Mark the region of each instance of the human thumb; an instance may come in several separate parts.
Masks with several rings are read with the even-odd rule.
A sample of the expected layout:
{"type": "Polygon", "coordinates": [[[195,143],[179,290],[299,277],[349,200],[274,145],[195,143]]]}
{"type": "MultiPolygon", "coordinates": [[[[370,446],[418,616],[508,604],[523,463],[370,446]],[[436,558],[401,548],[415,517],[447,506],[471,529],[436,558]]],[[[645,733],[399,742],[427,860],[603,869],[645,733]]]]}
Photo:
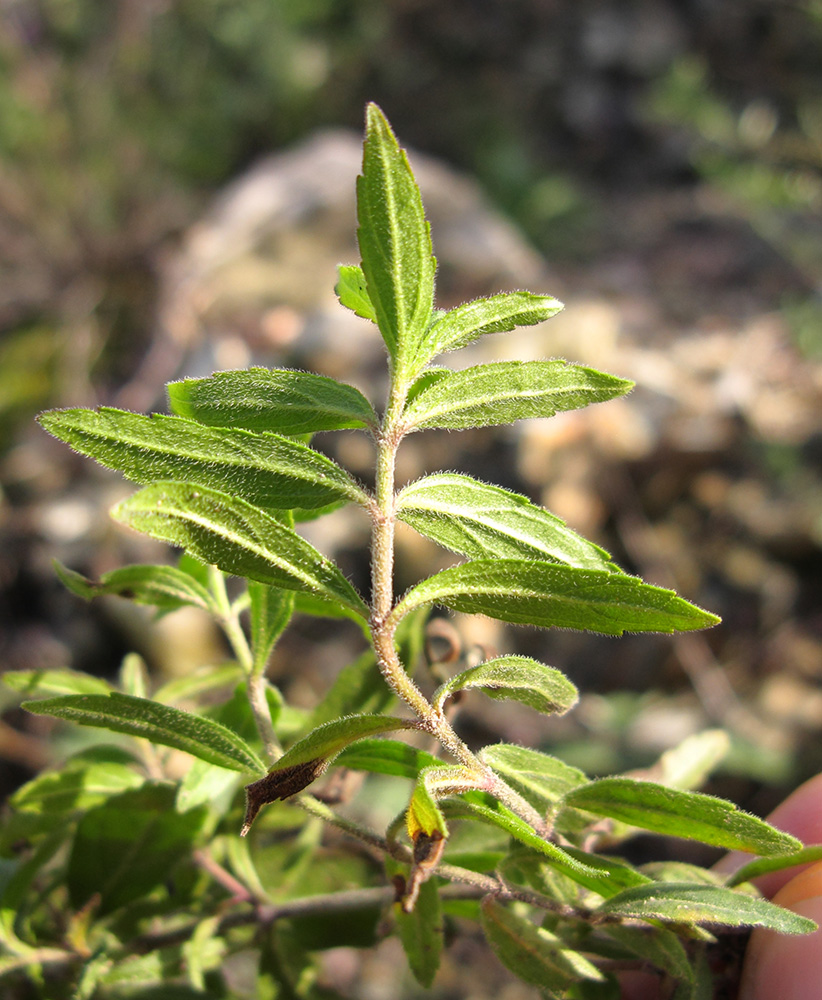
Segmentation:
{"type": "Polygon", "coordinates": [[[773,902],[816,921],[821,929],[812,934],[799,936],[783,935],[770,930],[758,929],[753,932],[745,957],[738,1000],[815,1000],[822,995],[822,861],[806,868],[783,886],[773,898],[773,902]]]}

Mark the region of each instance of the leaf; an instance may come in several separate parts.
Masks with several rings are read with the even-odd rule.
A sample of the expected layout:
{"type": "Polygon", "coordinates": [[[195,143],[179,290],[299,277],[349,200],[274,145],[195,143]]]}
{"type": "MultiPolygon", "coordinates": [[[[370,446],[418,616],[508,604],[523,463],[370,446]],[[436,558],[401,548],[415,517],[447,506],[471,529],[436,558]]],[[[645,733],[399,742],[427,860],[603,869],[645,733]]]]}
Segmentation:
{"type": "Polygon", "coordinates": [[[645,960],[649,961],[662,971],[684,982],[692,982],[693,973],[687,952],[682,942],[673,932],[661,927],[643,927],[633,926],[626,923],[610,923],[602,925],[602,930],[621,945],[645,960]]]}
{"type": "Polygon", "coordinates": [[[246,786],[246,814],[240,836],[246,835],[262,805],[289,797],[303,790],[325,771],[329,765],[344,748],[355,741],[380,733],[418,727],[413,720],[377,715],[354,715],[327,723],[314,730],[291,747],[277,762],[264,777],[246,786]]]}
{"type": "Polygon", "coordinates": [[[98,410],[79,409],[51,410],[37,417],[47,431],[108,468],[115,469],[134,482],[145,484],[168,480],[190,482],[241,497],[257,505],[277,509],[320,507],[340,499],[364,503],[364,493],[342,468],[322,454],[290,438],[270,433],[254,433],[246,430],[204,426],[192,420],[156,414],[149,416],[103,407],[98,410]]]}
{"type": "Polygon", "coordinates": [[[489,766],[528,801],[544,815],[555,811],[564,795],[572,789],[585,784],[589,780],[583,772],[556,758],[532,749],[510,744],[492,744],[483,748],[479,754],[480,759],[489,766]]]}
{"type": "Polygon", "coordinates": [[[492,699],[515,700],[546,714],[564,714],[578,702],[578,691],[569,679],[559,671],[526,657],[518,656],[505,656],[490,660],[461,672],[437,689],[432,700],[437,711],[442,711],[443,703],[455,692],[477,687],[492,699]]]}
{"type": "Polygon", "coordinates": [[[625,575],[558,565],[542,561],[502,559],[479,559],[444,570],[421,582],[404,596],[394,611],[396,618],[423,604],[439,603],[461,612],[482,614],[509,622],[547,627],[562,627],[618,635],[624,632],[671,632],[705,628],[719,621],[717,617],[676,596],[672,591],[646,584],[637,578],[625,575]]]}
{"type": "Polygon", "coordinates": [[[14,690],[26,695],[55,694],[107,694],[113,690],[110,684],[102,679],[80,672],[65,670],[16,670],[4,672],[1,676],[3,683],[14,690]]]}
{"type": "Polygon", "coordinates": [[[813,921],[766,901],[732,889],[687,883],[653,883],[628,889],[605,901],[597,912],[647,920],[662,920],[681,924],[694,923],[712,923],[730,926],[761,926],[788,934],[812,933],[818,927],[813,921]]]}
{"type": "MultiPolygon", "coordinates": [[[[425,841],[445,841],[448,836],[448,828],[444,817],[426,780],[426,773],[422,772],[414,786],[406,815],[406,827],[410,838],[415,846],[421,837],[425,841]]],[[[415,849],[415,863],[417,858],[415,849]]]]}
{"type": "Polygon", "coordinates": [[[294,591],[285,591],[253,580],[248,583],[248,592],[250,599],[250,616],[253,663],[256,672],[263,673],[271,653],[282,633],[288,625],[293,613],[294,599],[294,591]]]}
{"type": "Polygon", "coordinates": [[[400,741],[384,738],[363,739],[344,749],[335,760],[335,764],[349,769],[402,777],[415,780],[424,768],[441,765],[442,762],[426,751],[418,749],[400,741]]]}
{"type": "Polygon", "coordinates": [[[131,767],[113,762],[88,763],[81,761],[71,763],[61,770],[42,773],[18,789],[9,800],[15,810],[50,815],[55,821],[59,814],[69,813],[95,806],[113,794],[142,785],[145,779],[131,767]]]}
{"type": "Polygon", "coordinates": [[[727,849],[737,849],[763,855],[782,854],[802,847],[801,842],[758,818],[739,809],[735,804],[702,793],[688,792],[636,779],[616,777],[597,780],[573,790],[566,795],[565,802],[598,815],[612,818],[646,830],[696,840],[727,849]]]}
{"type": "Polygon", "coordinates": [[[376,324],[377,320],[373,305],[368,295],[365,276],[360,266],[338,265],[338,281],[335,287],[335,291],[341,304],[352,311],[357,315],[376,324]]]}
{"type": "Polygon", "coordinates": [[[87,600],[104,595],[115,595],[131,600],[139,604],[154,606],[163,610],[171,610],[188,605],[202,608],[210,613],[214,612],[214,602],[207,589],[185,572],[173,566],[134,564],[105,573],[97,583],[55,562],[55,569],[62,582],[73,594],[87,600]]]}
{"type": "Polygon", "coordinates": [[[551,416],[558,412],[580,408],[626,394],[634,385],[628,380],[559,360],[552,361],[500,362],[481,365],[443,375],[417,395],[406,407],[404,422],[408,430],[427,428],[464,429],[511,423],[518,420],[551,416]]]}
{"type": "Polygon", "coordinates": [[[373,306],[377,323],[395,368],[404,372],[428,326],[432,311],[436,263],[432,254],[430,234],[419,191],[409,164],[381,110],[374,104],[368,104],[362,174],[357,180],[357,211],[359,226],[357,234],[368,295],[373,306]]]}
{"type": "Polygon", "coordinates": [[[577,883],[606,896],[614,893],[607,874],[571,856],[566,850],[543,838],[526,823],[489,794],[472,790],[452,799],[443,800],[442,806],[447,815],[456,818],[473,818],[502,829],[519,841],[544,855],[548,863],[577,883]]]}
{"type": "Polygon", "coordinates": [[[367,619],[368,611],[362,600],[336,566],[290,528],[243,500],[188,483],[158,483],[143,489],[115,506],[111,513],[116,520],[153,537],[181,547],[204,562],[215,565],[223,571],[285,589],[307,591],[315,596],[345,606],[367,619]]]}
{"type": "Polygon", "coordinates": [[[533,325],[544,321],[556,314],[564,308],[562,303],[550,296],[538,295],[525,291],[516,291],[502,293],[461,304],[442,315],[428,330],[425,340],[425,355],[428,360],[442,353],[464,347],[484,335],[510,331],[518,327],[533,325]]]}
{"type": "Polygon", "coordinates": [[[564,522],[519,494],[483,483],[464,475],[448,473],[429,476],[405,487],[398,495],[397,517],[424,536],[451,550],[469,557],[529,558],[564,563],[582,568],[621,572],[612,562],[609,553],[570,530],[564,522]]]}
{"type": "MultiPolygon", "coordinates": [[[[430,988],[437,973],[444,944],[444,923],[438,888],[434,882],[429,881],[420,885],[413,912],[407,912],[398,904],[394,908],[397,931],[412,973],[417,982],[425,989],[430,988]]],[[[389,874],[400,871],[400,866],[391,860],[388,865],[389,874]]]]}
{"type": "Polygon", "coordinates": [[[35,714],[54,716],[81,724],[105,729],[147,739],[152,742],[184,751],[210,763],[232,770],[263,773],[264,765],[245,742],[229,729],[210,719],[146,699],[112,692],[108,695],[71,695],[22,703],[22,707],[35,714]]]}
{"type": "Polygon", "coordinates": [[[79,910],[94,896],[99,896],[98,914],[102,916],[143,896],[168,880],[172,866],[192,849],[207,815],[205,807],[181,815],[174,810],[174,788],[170,785],[146,785],[140,789],[125,792],[90,810],[80,821],[69,858],[67,880],[72,906],[79,910]]]}
{"type": "Polygon", "coordinates": [[[377,418],[369,401],[354,387],[325,376],[289,369],[272,369],[255,366],[247,369],[219,372],[205,378],[191,378],[169,383],[167,387],[170,406],[174,414],[213,427],[241,428],[252,431],[273,431],[283,435],[296,435],[321,431],[376,426],[377,418]]]}
{"type": "Polygon", "coordinates": [[[499,960],[521,980],[546,990],[562,990],[580,979],[604,981],[604,976],[587,958],[567,947],[560,938],[517,914],[490,895],[483,898],[481,905],[481,921],[484,933],[499,960]]]}
{"type": "Polygon", "coordinates": [[[783,870],[797,866],[815,862],[822,861],[822,845],[813,845],[788,854],[772,856],[751,861],[740,868],[729,877],[726,884],[730,887],[736,886],[769,873],[783,870]]]}
{"type": "Polygon", "coordinates": [[[176,678],[164,684],[153,693],[153,700],[167,704],[173,704],[182,701],[196,698],[206,692],[218,691],[229,687],[234,688],[243,675],[242,669],[237,662],[232,662],[216,666],[206,665],[182,677],[176,678]]]}
{"type": "Polygon", "coordinates": [[[700,787],[717,765],[726,755],[730,746],[730,738],[725,730],[715,729],[701,732],[688,737],[679,744],[663,753],[656,764],[648,770],[647,778],[667,786],[688,790],[700,787]]]}

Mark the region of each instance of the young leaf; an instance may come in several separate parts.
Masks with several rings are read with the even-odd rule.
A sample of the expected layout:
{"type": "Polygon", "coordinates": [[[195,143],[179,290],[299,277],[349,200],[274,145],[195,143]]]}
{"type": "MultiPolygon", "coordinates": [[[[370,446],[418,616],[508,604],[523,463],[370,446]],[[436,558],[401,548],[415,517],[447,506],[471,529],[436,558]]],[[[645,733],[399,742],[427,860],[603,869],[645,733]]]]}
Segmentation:
{"type": "Polygon", "coordinates": [[[564,308],[562,303],[550,296],[538,295],[525,291],[515,291],[502,293],[464,303],[443,314],[429,329],[425,338],[425,353],[426,361],[442,353],[460,348],[487,334],[511,331],[517,327],[533,325],[544,321],[553,316],[564,308]]]}
{"type": "Polygon", "coordinates": [[[418,394],[405,409],[404,421],[408,429],[439,428],[456,430],[510,423],[522,419],[553,416],[557,412],[580,408],[625,394],[634,386],[631,381],[555,359],[554,361],[500,362],[481,365],[443,375],[418,394]]]}
{"type": "Polygon", "coordinates": [[[22,707],[35,714],[54,716],[81,724],[110,730],[148,739],[152,742],[182,750],[211,763],[228,769],[261,773],[265,770],[262,762],[240,737],[215,721],[146,699],[112,692],[108,695],[71,695],[22,703],[22,707]]]}
{"type": "Polygon", "coordinates": [[[353,715],[324,724],[293,745],[261,779],[246,786],[246,814],[240,836],[246,835],[262,805],[289,797],[301,791],[323,774],[329,765],[344,748],[355,741],[380,733],[418,727],[413,720],[374,715],[353,715]]]}
{"type": "Polygon", "coordinates": [[[616,777],[597,780],[568,792],[565,798],[567,804],[641,828],[664,834],[698,840],[704,843],[732,850],[736,849],[763,855],[776,855],[801,848],[801,842],[758,818],[742,811],[733,803],[705,794],[685,791],[631,778],[616,777]]]}
{"type": "Polygon", "coordinates": [[[88,600],[104,595],[116,595],[141,604],[153,606],[163,610],[171,610],[188,605],[202,608],[210,613],[214,612],[214,602],[207,589],[187,573],[173,566],[132,564],[103,574],[99,582],[95,582],[55,562],[55,568],[64,585],[74,594],[88,600]]]}
{"type": "Polygon", "coordinates": [[[376,324],[377,320],[373,305],[368,295],[365,276],[360,266],[338,265],[338,280],[335,291],[341,304],[352,311],[357,315],[376,324]]]}
{"type": "Polygon", "coordinates": [[[207,816],[205,807],[181,815],[174,810],[174,788],[169,785],[146,785],[139,789],[125,792],[92,809],[81,819],[69,858],[67,879],[72,906],[79,910],[94,896],[99,896],[98,913],[103,915],[140,898],[167,880],[172,866],[192,848],[207,816]]]}
{"type": "Polygon", "coordinates": [[[292,617],[294,601],[294,592],[281,590],[253,580],[248,583],[248,592],[250,599],[250,616],[252,647],[254,669],[260,673],[264,671],[270,655],[277,641],[292,617]]]}
{"type": "Polygon", "coordinates": [[[359,226],[357,234],[368,295],[373,306],[377,323],[395,368],[405,370],[428,326],[433,307],[434,280],[436,264],[432,252],[430,233],[419,192],[405,153],[400,148],[387,120],[375,104],[368,104],[362,175],[357,178],[357,210],[359,226]]]}
{"type": "Polygon", "coordinates": [[[791,853],[753,860],[740,868],[729,877],[726,883],[728,887],[733,887],[761,876],[776,871],[780,871],[800,865],[804,865],[822,860],[822,845],[813,845],[791,853]]]}
{"type": "Polygon", "coordinates": [[[157,415],[149,416],[103,407],[98,410],[74,409],[47,411],[37,419],[47,431],[108,468],[115,469],[136,483],[147,484],[163,480],[186,481],[241,497],[257,505],[274,509],[317,508],[341,499],[364,503],[364,494],[347,473],[334,462],[305,445],[282,435],[208,426],[179,417],[157,415]]]}
{"type": "Polygon", "coordinates": [[[813,921],[767,901],[732,889],[688,883],[652,883],[628,889],[607,900],[598,908],[598,912],[646,920],[660,920],[677,923],[707,923],[731,926],[760,926],[788,934],[810,934],[818,927],[813,921]]]}
{"type": "Polygon", "coordinates": [[[370,403],[356,388],[328,377],[295,370],[252,367],[244,370],[218,372],[206,378],[191,378],[169,383],[167,387],[170,406],[174,413],[212,427],[241,428],[252,431],[273,431],[283,435],[296,435],[321,431],[376,426],[377,418],[370,403]]]}
{"type": "Polygon", "coordinates": [[[393,614],[398,617],[423,604],[439,603],[458,611],[483,614],[508,622],[546,627],[562,627],[618,635],[624,632],[673,632],[704,628],[717,623],[718,618],[675,595],[672,591],[646,584],[637,578],[626,575],[559,565],[541,561],[502,559],[478,559],[440,572],[418,584],[403,597],[393,614]]]}
{"type": "Polygon", "coordinates": [[[557,808],[565,794],[572,789],[585,784],[589,780],[583,772],[556,758],[532,749],[510,744],[491,744],[480,751],[480,759],[490,767],[543,814],[551,813],[557,808]]]}
{"type": "Polygon", "coordinates": [[[545,990],[561,990],[583,978],[595,982],[604,981],[604,975],[585,957],[569,948],[560,938],[517,914],[490,895],[481,900],[481,922],[486,937],[500,961],[520,979],[545,990]]]}
{"type": "Polygon", "coordinates": [[[215,565],[223,571],[285,589],[306,591],[321,599],[342,605],[367,619],[368,611],[362,600],[337,567],[292,530],[246,501],[189,483],[158,483],[143,489],[111,510],[114,518],[136,530],[181,547],[204,562],[215,565]]]}
{"type": "Polygon", "coordinates": [[[518,656],[504,656],[487,661],[464,671],[453,677],[435,692],[432,702],[440,712],[446,699],[458,691],[473,688],[478,688],[491,698],[516,700],[546,714],[563,714],[575,705],[578,699],[578,691],[569,679],[559,671],[526,657],[518,656]]]}
{"type": "Polygon", "coordinates": [[[1,677],[4,684],[16,691],[29,696],[48,694],[62,695],[69,694],[95,694],[106,695],[113,690],[112,686],[104,680],[84,673],[67,670],[17,670],[4,672],[1,677]]]}
{"type": "Polygon", "coordinates": [[[612,562],[609,553],[570,530],[564,522],[519,494],[483,483],[464,475],[447,473],[429,476],[405,487],[398,496],[397,517],[424,536],[451,550],[469,557],[527,558],[559,562],[582,568],[621,572],[612,562]]]}

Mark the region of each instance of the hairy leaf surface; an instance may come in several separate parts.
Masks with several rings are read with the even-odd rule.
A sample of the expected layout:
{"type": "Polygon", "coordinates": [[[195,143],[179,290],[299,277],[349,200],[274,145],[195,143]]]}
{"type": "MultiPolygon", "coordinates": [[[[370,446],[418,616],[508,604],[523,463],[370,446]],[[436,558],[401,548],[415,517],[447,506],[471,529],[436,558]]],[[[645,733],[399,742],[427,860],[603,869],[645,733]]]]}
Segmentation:
{"type": "Polygon", "coordinates": [[[597,780],[568,792],[565,801],[572,806],[615,819],[640,828],[674,836],[694,839],[723,848],[741,850],[763,855],[781,854],[801,848],[801,842],[758,818],[741,810],[731,802],[701,793],[689,792],[632,778],[617,777],[597,780]]]}
{"type": "Polygon", "coordinates": [[[335,287],[335,291],[341,304],[352,311],[357,315],[376,324],[377,320],[373,305],[368,294],[365,276],[361,267],[354,265],[338,265],[338,281],[335,287]]]}
{"type": "Polygon", "coordinates": [[[158,483],[145,488],[116,506],[111,513],[115,519],[143,533],[178,546],[205,562],[216,566],[225,572],[286,589],[305,591],[324,600],[343,605],[365,618],[368,612],[361,598],[335,565],[289,527],[243,500],[189,483],[158,483]]]}
{"type": "Polygon", "coordinates": [[[189,418],[212,427],[242,428],[253,431],[273,431],[283,435],[296,435],[321,431],[376,426],[377,418],[368,400],[354,387],[331,378],[298,370],[252,367],[248,369],[219,372],[204,378],[191,378],[169,383],[167,389],[172,411],[179,416],[189,418]]]}
{"type": "Polygon", "coordinates": [[[575,705],[578,699],[578,691],[571,681],[561,672],[528,657],[516,656],[505,656],[490,660],[461,672],[453,677],[436,691],[431,701],[440,711],[446,699],[458,691],[477,687],[491,698],[515,700],[546,714],[563,714],[575,705]]]}
{"type": "Polygon", "coordinates": [[[541,561],[502,559],[478,559],[444,570],[421,582],[404,596],[395,612],[398,617],[423,604],[439,603],[458,611],[483,614],[509,622],[547,627],[562,627],[618,635],[624,632],[669,632],[699,629],[715,624],[719,619],[665,589],[646,584],[637,578],[626,575],[559,565],[541,561]]]}
{"type": "Polygon", "coordinates": [[[543,814],[553,812],[567,792],[588,782],[587,776],[581,771],[552,756],[533,749],[516,745],[500,743],[486,746],[479,753],[480,759],[490,767],[543,814]]]}
{"type": "Polygon", "coordinates": [[[163,610],[170,610],[185,606],[194,606],[210,612],[214,611],[213,599],[206,588],[188,573],[176,567],[164,565],[147,565],[133,564],[104,573],[99,582],[93,581],[55,562],[55,568],[60,579],[71,592],[87,600],[104,595],[115,595],[131,600],[137,603],[156,607],[163,610]]]}
{"type": "Polygon", "coordinates": [[[632,382],[588,368],[557,360],[553,361],[501,362],[482,365],[441,375],[412,399],[407,407],[404,418],[409,429],[427,428],[464,429],[510,423],[521,419],[553,416],[557,412],[579,408],[626,394],[633,386],[632,382]]]}
{"type": "Polygon", "coordinates": [[[385,117],[376,105],[368,104],[362,174],[357,180],[358,240],[368,295],[373,306],[378,326],[395,366],[403,370],[413,356],[428,326],[433,307],[434,280],[436,264],[432,251],[429,227],[425,219],[421,197],[405,153],[400,147],[385,117]]]}
{"type": "Polygon", "coordinates": [[[209,427],[181,417],[136,414],[103,406],[98,410],[79,409],[53,410],[40,415],[39,420],[47,431],[107,467],[121,472],[125,477],[142,485],[163,480],[186,481],[241,497],[259,506],[278,509],[317,508],[341,499],[364,503],[364,494],[345,471],[328,458],[305,445],[281,435],[220,427],[209,427]]]}
{"type": "Polygon", "coordinates": [[[182,750],[208,762],[228,769],[263,773],[264,766],[257,756],[237,734],[213,720],[147,699],[112,692],[108,695],[70,695],[22,703],[25,709],[35,714],[54,716],[83,725],[101,728],[147,739],[152,742],[182,750]]]}
{"type": "Polygon", "coordinates": [[[397,516],[424,536],[451,550],[472,558],[496,556],[502,558],[528,558],[555,561],[583,568],[620,572],[607,552],[569,529],[563,521],[519,494],[483,483],[465,475],[441,473],[417,481],[404,488],[398,496],[397,516]]]}
{"type": "Polygon", "coordinates": [[[487,334],[511,331],[518,327],[534,325],[548,319],[563,309],[563,304],[551,296],[538,295],[525,291],[515,291],[502,293],[464,303],[443,314],[429,329],[425,338],[425,354],[428,360],[442,353],[460,348],[487,334]]]}

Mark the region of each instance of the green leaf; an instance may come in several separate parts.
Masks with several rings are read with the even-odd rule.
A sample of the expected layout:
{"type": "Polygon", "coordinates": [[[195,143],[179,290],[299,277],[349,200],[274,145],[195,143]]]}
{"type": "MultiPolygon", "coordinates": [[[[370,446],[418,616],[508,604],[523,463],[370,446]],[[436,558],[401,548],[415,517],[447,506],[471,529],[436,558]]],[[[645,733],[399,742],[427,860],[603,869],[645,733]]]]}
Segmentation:
{"type": "Polygon", "coordinates": [[[39,415],[38,420],[47,431],[108,468],[115,469],[136,483],[146,484],[164,480],[186,481],[241,497],[257,505],[274,509],[317,508],[341,499],[364,503],[364,494],[347,473],[334,462],[305,445],[282,435],[229,428],[207,427],[192,420],[156,414],[149,416],[103,407],[98,410],[77,409],[53,410],[39,415]]]}
{"type": "Polygon", "coordinates": [[[207,809],[192,810],[182,815],[174,811],[175,788],[170,785],[147,785],[140,789],[125,792],[92,809],[81,819],[69,858],[67,879],[72,906],[79,910],[94,896],[99,896],[98,914],[103,915],[142,897],[168,880],[173,865],[192,849],[207,815],[207,809]]]}
{"type": "Polygon", "coordinates": [[[413,720],[377,715],[354,715],[327,723],[314,730],[291,747],[277,762],[264,777],[246,786],[246,813],[241,836],[247,833],[260,809],[263,805],[289,797],[301,791],[323,774],[329,765],[344,748],[355,741],[380,733],[418,727],[413,720]]]}
{"type": "Polygon", "coordinates": [[[192,378],[169,383],[167,389],[172,413],[212,427],[242,428],[253,431],[273,431],[283,435],[296,435],[321,431],[376,426],[377,418],[370,403],[356,388],[328,377],[295,370],[253,367],[242,370],[218,372],[206,378],[192,378]]]}
{"type": "Polygon", "coordinates": [[[544,855],[547,862],[574,881],[604,896],[611,895],[614,891],[607,874],[571,856],[566,850],[544,839],[526,823],[489,794],[472,790],[451,799],[443,800],[442,806],[446,814],[455,818],[473,818],[502,829],[519,841],[544,855]]]}
{"type": "Polygon", "coordinates": [[[587,776],[581,771],[556,758],[533,749],[510,744],[492,744],[483,748],[479,754],[481,760],[489,766],[529,802],[544,815],[555,811],[567,792],[588,782],[587,776]]]}
{"type": "Polygon", "coordinates": [[[373,305],[368,294],[365,276],[360,266],[338,265],[338,281],[335,287],[335,291],[341,304],[352,311],[357,315],[376,324],[377,320],[373,305]]]}
{"type": "Polygon", "coordinates": [[[178,702],[197,698],[204,693],[222,690],[228,688],[234,688],[243,675],[242,669],[238,663],[232,662],[216,666],[208,665],[199,668],[192,673],[169,681],[154,692],[153,700],[167,704],[174,704],[178,702]]]}
{"type": "Polygon", "coordinates": [[[726,882],[729,887],[736,886],[769,873],[815,862],[822,861],[822,845],[813,845],[791,853],[763,858],[752,861],[737,870],[726,882]]]}
{"type": "Polygon", "coordinates": [[[551,416],[558,412],[580,408],[625,394],[634,386],[631,381],[559,360],[552,361],[500,362],[481,365],[443,375],[418,394],[405,409],[404,422],[408,430],[427,428],[464,429],[512,423],[517,420],[551,416]]]}
{"type": "Polygon", "coordinates": [[[734,926],[759,926],[790,934],[812,933],[818,927],[813,921],[766,901],[732,889],[687,883],[654,883],[628,889],[607,900],[598,908],[598,912],[648,920],[662,920],[680,924],[693,923],[707,923],[734,926]]]}
{"type": "MultiPolygon", "coordinates": [[[[444,841],[448,836],[448,827],[427,780],[428,776],[424,770],[419,776],[413,789],[406,815],[406,827],[410,838],[415,845],[418,841],[429,846],[432,841],[444,841]]],[[[434,766],[431,771],[447,769],[434,766]]]]}
{"type": "Polygon", "coordinates": [[[565,803],[598,815],[612,818],[646,830],[696,840],[716,846],[764,855],[780,854],[801,848],[801,842],[758,818],[742,811],[735,804],[702,793],[688,792],[632,778],[617,777],[597,780],[566,793],[565,803]]]}
{"type": "Polygon", "coordinates": [[[720,621],[717,617],[676,596],[672,591],[646,584],[637,578],[626,575],[559,565],[541,561],[502,559],[478,559],[443,571],[421,582],[404,596],[394,613],[397,618],[422,604],[439,603],[461,612],[482,614],[513,623],[586,630],[619,636],[624,632],[673,632],[704,628],[720,621]]]}
{"type": "Polygon", "coordinates": [[[405,371],[428,327],[433,307],[434,280],[436,264],[432,254],[430,234],[419,191],[405,153],[400,148],[387,120],[375,104],[368,104],[362,174],[357,180],[357,211],[359,226],[357,234],[368,295],[373,306],[377,323],[395,368],[405,371]]]}
{"type": "Polygon", "coordinates": [[[335,760],[335,764],[349,769],[402,777],[415,780],[424,768],[441,765],[442,762],[426,751],[418,749],[400,741],[383,738],[361,740],[343,750],[335,760]]]}
{"type": "Polygon", "coordinates": [[[108,695],[71,695],[22,703],[22,707],[35,714],[54,716],[81,724],[105,729],[147,739],[154,743],[182,750],[208,762],[231,770],[263,772],[265,767],[245,742],[229,729],[210,719],[146,699],[112,692],[108,695]]]}
{"type": "Polygon", "coordinates": [[[206,588],[184,571],[172,566],[135,564],[106,572],[97,583],[55,562],[55,568],[64,585],[74,594],[88,600],[104,595],[120,596],[140,604],[153,606],[163,610],[171,610],[188,605],[202,608],[210,613],[214,612],[214,602],[206,588]]]}
{"type": "Polygon", "coordinates": [[[393,906],[398,934],[408,961],[409,967],[417,982],[425,989],[430,989],[439,967],[441,955],[444,945],[444,923],[438,888],[435,882],[428,881],[421,884],[412,913],[407,912],[399,905],[393,906]]]}
{"type": "Polygon", "coordinates": [[[701,732],[688,737],[679,744],[663,753],[656,764],[649,769],[647,777],[663,785],[688,790],[700,787],[717,765],[727,755],[730,745],[730,738],[724,730],[715,729],[701,732]]]}
{"type": "Polygon", "coordinates": [[[71,763],[62,770],[43,773],[17,790],[8,801],[16,810],[50,815],[54,820],[60,814],[82,810],[98,804],[114,794],[142,785],[145,779],[131,767],[113,762],[88,763],[80,761],[71,763]]]}
{"type": "Polygon", "coordinates": [[[433,704],[440,712],[445,701],[456,692],[472,688],[478,688],[491,698],[517,701],[546,714],[564,714],[578,702],[578,691],[569,679],[559,671],[526,657],[518,656],[505,656],[490,660],[461,672],[437,689],[433,697],[433,704]]]}
{"type": "Polygon", "coordinates": [[[57,694],[100,694],[105,695],[112,691],[112,686],[102,679],[87,674],[65,669],[67,670],[17,670],[4,672],[1,677],[4,684],[16,691],[28,695],[57,694]]]}
{"type": "Polygon", "coordinates": [[[484,335],[510,331],[518,327],[533,325],[544,321],[556,314],[564,308],[562,303],[550,296],[538,295],[525,291],[515,291],[502,293],[461,304],[442,315],[428,330],[425,340],[426,360],[445,352],[464,347],[484,335]]]}
{"type": "Polygon", "coordinates": [[[627,924],[603,924],[601,929],[618,943],[643,959],[650,962],[662,971],[677,979],[687,982],[693,981],[693,974],[687,952],[682,942],[673,932],[661,927],[642,927],[634,926],[627,924]]]}
{"type": "Polygon", "coordinates": [[[225,572],[289,590],[303,590],[325,600],[341,604],[367,619],[368,611],[362,600],[337,567],[291,529],[247,502],[206,488],[186,483],[158,483],[142,490],[114,507],[111,516],[136,530],[181,547],[204,562],[215,565],[225,572]]]}
{"type": "Polygon", "coordinates": [[[285,591],[253,580],[248,583],[248,591],[250,599],[250,618],[252,647],[254,668],[259,674],[264,671],[270,655],[280,636],[287,626],[293,614],[294,591],[285,591]]]}
{"type": "Polygon", "coordinates": [[[580,979],[603,981],[605,976],[585,957],[566,946],[560,938],[517,914],[490,895],[481,900],[481,921],[484,933],[499,960],[521,980],[546,990],[562,990],[580,979]]]}
{"type": "Polygon", "coordinates": [[[486,484],[464,475],[445,473],[426,477],[405,487],[398,496],[397,517],[424,536],[451,550],[469,557],[529,558],[564,563],[581,568],[621,572],[612,562],[609,553],[570,530],[564,522],[519,494],[486,484]]]}

